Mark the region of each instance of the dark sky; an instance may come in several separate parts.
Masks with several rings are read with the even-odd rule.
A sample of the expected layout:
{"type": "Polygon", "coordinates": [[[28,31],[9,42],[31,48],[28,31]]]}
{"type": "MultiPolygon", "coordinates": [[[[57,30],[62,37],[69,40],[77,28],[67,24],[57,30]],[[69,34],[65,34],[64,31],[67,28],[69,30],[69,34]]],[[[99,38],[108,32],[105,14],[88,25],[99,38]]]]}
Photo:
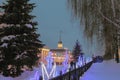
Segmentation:
{"type": "Polygon", "coordinates": [[[80,42],[80,43],[84,41],[81,39],[82,35],[80,28],[77,22],[78,21],[75,21],[73,22],[70,11],[68,10],[66,0],[39,0],[38,3],[40,4],[37,4],[38,6],[35,11],[35,15],[37,12],[37,18],[39,22],[39,29],[38,31],[41,35],[41,39],[47,46],[51,48],[55,48],[57,47],[57,43],[59,39],[59,35],[60,31],[62,31],[61,38],[62,36],[62,41],[64,45],[64,47],[66,47],[70,49],[71,50],[72,50],[76,40],[78,39],[80,42]]]}
{"type": "MultiPolygon", "coordinates": [[[[83,31],[79,24],[77,20],[73,20],[71,13],[67,6],[67,0],[31,0],[32,2],[36,3],[36,7],[33,11],[33,13],[36,17],[35,19],[38,23],[38,28],[37,32],[41,35],[39,39],[50,48],[57,48],[57,44],[59,39],[59,35],[60,31],[62,31],[61,38],[62,36],[62,41],[65,48],[70,48],[68,49],[73,50],[73,48],[77,39],[80,42],[83,52],[87,55],[91,54],[96,53],[95,48],[91,47],[92,46],[88,45],[84,38],[83,33],[83,31]]],[[[2,1],[3,1],[5,0],[0,0],[0,5],[2,1]]],[[[93,46],[95,47],[95,45],[93,46]]]]}

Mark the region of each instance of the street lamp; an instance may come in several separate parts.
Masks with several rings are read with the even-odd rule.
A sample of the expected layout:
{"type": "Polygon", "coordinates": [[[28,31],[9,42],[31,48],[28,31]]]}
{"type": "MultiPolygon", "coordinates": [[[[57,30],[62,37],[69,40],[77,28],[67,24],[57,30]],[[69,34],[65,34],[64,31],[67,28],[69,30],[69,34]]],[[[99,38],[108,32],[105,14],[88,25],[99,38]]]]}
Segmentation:
{"type": "Polygon", "coordinates": [[[120,33],[118,33],[117,36],[117,47],[116,58],[116,62],[119,63],[120,54],[119,56],[120,52],[120,33]]]}
{"type": "Polygon", "coordinates": [[[118,33],[119,31],[117,29],[113,36],[114,40],[113,44],[114,56],[116,62],[119,63],[119,59],[120,47],[120,33],[118,33]]]}

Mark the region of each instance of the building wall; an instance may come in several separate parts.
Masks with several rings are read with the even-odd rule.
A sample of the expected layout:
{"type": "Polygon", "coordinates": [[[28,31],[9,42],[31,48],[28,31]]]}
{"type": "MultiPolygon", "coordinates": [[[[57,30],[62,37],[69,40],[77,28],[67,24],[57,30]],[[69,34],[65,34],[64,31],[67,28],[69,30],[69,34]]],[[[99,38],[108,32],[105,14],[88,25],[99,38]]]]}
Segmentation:
{"type": "Polygon", "coordinates": [[[71,51],[69,51],[66,49],[61,49],[63,50],[57,49],[55,49],[51,51],[49,48],[45,48],[45,47],[39,50],[41,50],[40,56],[41,56],[40,62],[41,61],[45,63],[47,63],[46,58],[47,57],[49,52],[52,52],[52,54],[51,54],[54,61],[55,62],[58,64],[62,64],[62,63],[65,59],[66,51],[68,51],[69,61],[68,59],[69,62],[72,61],[71,55],[72,56],[70,52],[71,51]]]}
{"type": "Polygon", "coordinates": [[[41,62],[41,61],[45,63],[46,63],[45,59],[48,54],[50,50],[50,49],[45,46],[45,47],[39,49],[40,51],[40,53],[38,53],[39,58],[40,56],[39,62],[41,62]]]}

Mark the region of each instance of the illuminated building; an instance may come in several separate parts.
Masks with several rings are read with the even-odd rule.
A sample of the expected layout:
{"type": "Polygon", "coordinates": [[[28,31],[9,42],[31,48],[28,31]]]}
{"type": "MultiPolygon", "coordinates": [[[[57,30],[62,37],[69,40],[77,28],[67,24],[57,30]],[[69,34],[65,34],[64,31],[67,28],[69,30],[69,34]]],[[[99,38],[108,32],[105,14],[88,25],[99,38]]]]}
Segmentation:
{"type": "Polygon", "coordinates": [[[47,46],[42,47],[44,48],[40,48],[40,53],[37,55],[40,57],[40,61],[46,62],[45,59],[48,54],[50,50],[47,46]]]}
{"type": "MultiPolygon", "coordinates": [[[[63,44],[61,40],[58,42],[58,47],[55,49],[51,49],[49,50],[53,53],[52,54],[54,61],[55,62],[58,64],[62,64],[62,63],[65,59],[66,52],[69,56],[70,57],[70,52],[67,48],[63,48],[63,44]]],[[[70,59],[71,58],[69,58],[69,59],[70,59]]]]}
{"type": "Polygon", "coordinates": [[[50,50],[46,45],[43,49],[42,47],[41,54],[42,57],[40,58],[44,59],[48,54],[50,50]]]}
{"type": "Polygon", "coordinates": [[[49,52],[52,52],[52,54],[51,54],[54,61],[55,62],[58,64],[62,64],[62,63],[65,59],[65,55],[68,54],[69,58],[69,62],[72,61],[72,57],[71,53],[69,49],[63,47],[63,44],[61,40],[61,35],[58,42],[57,48],[53,49],[50,49],[47,47],[46,46],[41,49],[41,60],[45,62],[46,61],[44,61],[49,52]]]}
{"type": "Polygon", "coordinates": [[[45,63],[47,62],[45,61],[47,56],[48,56],[48,53],[51,52],[53,53],[51,54],[54,61],[55,62],[58,64],[63,64],[61,63],[65,60],[65,56],[67,53],[69,57],[69,61],[70,63],[71,59],[72,56],[70,52],[67,48],[63,48],[63,46],[62,41],[59,41],[58,43],[58,47],[55,49],[50,49],[46,46],[45,46],[39,50],[41,50],[41,53],[37,55],[40,56],[40,61],[43,61],[45,63]],[[61,47],[61,45],[62,45],[62,46],[61,47]]]}

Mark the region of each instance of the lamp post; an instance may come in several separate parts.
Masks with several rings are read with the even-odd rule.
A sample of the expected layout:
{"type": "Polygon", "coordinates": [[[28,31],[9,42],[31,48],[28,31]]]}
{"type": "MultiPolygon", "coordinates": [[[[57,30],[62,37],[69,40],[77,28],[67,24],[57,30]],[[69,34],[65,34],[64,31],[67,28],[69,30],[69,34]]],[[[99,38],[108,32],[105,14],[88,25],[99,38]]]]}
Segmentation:
{"type": "Polygon", "coordinates": [[[115,39],[114,43],[115,47],[114,45],[115,49],[114,47],[115,51],[115,60],[118,64],[119,62],[119,54],[120,42],[120,35],[119,30],[116,30],[116,34],[114,36],[114,41],[115,39]]]}
{"type": "Polygon", "coordinates": [[[117,49],[116,58],[116,62],[119,63],[119,59],[120,47],[120,34],[118,30],[117,39],[117,49]]]}

